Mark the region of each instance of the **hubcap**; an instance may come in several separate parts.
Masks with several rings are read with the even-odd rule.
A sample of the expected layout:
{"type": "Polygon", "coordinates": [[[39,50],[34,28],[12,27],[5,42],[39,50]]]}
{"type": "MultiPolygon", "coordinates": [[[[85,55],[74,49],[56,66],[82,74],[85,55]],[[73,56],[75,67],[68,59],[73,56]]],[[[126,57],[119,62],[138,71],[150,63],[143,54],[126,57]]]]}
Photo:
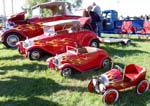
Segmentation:
{"type": "Polygon", "coordinates": [[[103,62],[103,66],[102,64],[103,68],[109,68],[110,64],[110,63],[109,59],[105,59],[103,62]]]}
{"type": "Polygon", "coordinates": [[[95,41],[91,43],[91,47],[95,47],[98,48],[98,46],[97,41],[96,43],[95,41]]]}
{"type": "Polygon", "coordinates": [[[105,98],[105,101],[108,103],[114,102],[117,96],[116,92],[111,91],[113,92],[108,93],[105,98]]]}
{"type": "Polygon", "coordinates": [[[63,71],[62,75],[66,77],[71,76],[71,68],[65,68],[64,70],[63,68],[63,71]]]}
{"type": "Polygon", "coordinates": [[[104,93],[103,98],[103,102],[105,103],[109,103],[116,102],[118,99],[119,98],[119,94],[117,90],[113,89],[111,90],[109,90],[104,93]]]}
{"type": "Polygon", "coordinates": [[[19,37],[18,36],[14,34],[15,35],[9,35],[7,39],[7,44],[12,47],[16,47],[16,43],[19,41],[19,37]]]}
{"type": "Polygon", "coordinates": [[[147,81],[145,80],[141,82],[137,88],[137,93],[140,94],[141,94],[147,91],[149,87],[149,85],[147,81]]]}
{"type": "Polygon", "coordinates": [[[39,59],[40,58],[40,54],[39,51],[33,51],[31,55],[32,59],[39,59]]]}

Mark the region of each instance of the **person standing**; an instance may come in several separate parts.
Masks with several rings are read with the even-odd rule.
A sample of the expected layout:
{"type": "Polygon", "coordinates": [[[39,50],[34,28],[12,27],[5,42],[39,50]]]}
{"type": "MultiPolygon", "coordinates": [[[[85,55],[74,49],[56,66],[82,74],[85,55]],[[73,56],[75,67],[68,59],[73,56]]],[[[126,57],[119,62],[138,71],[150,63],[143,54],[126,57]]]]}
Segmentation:
{"type": "Polygon", "coordinates": [[[100,19],[101,20],[96,22],[97,28],[97,32],[98,36],[101,36],[101,32],[103,29],[103,17],[101,13],[101,9],[100,6],[99,6],[94,2],[93,1],[92,7],[92,11],[96,13],[96,15],[97,13],[100,19]]]}
{"type": "MultiPolygon", "coordinates": [[[[97,33],[97,29],[96,31],[97,28],[96,21],[95,17],[96,19],[95,15],[96,13],[92,11],[92,6],[90,6],[92,5],[88,6],[87,11],[88,14],[86,15],[92,18],[91,19],[90,23],[94,32],[97,33]]],[[[98,16],[98,15],[97,14],[97,16],[98,16]]]]}

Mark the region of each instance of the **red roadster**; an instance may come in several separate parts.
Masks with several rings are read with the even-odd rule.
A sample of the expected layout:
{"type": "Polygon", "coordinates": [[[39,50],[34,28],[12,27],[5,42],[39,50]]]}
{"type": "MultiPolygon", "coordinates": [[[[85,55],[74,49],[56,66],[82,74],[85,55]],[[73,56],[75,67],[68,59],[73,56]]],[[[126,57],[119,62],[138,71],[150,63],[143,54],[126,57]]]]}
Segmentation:
{"type": "Polygon", "coordinates": [[[78,44],[82,46],[88,46],[99,47],[99,44],[100,40],[94,32],[87,30],[81,28],[81,25],[79,20],[62,20],[58,21],[46,23],[42,24],[44,25],[44,34],[39,36],[28,39],[27,39],[24,41],[20,41],[17,45],[19,49],[19,53],[21,54],[25,54],[30,60],[36,60],[43,56],[44,53],[47,53],[53,55],[59,54],[65,52],[66,52],[66,46],[71,46],[76,47],[76,44],[78,44]]]}
{"type": "Polygon", "coordinates": [[[80,72],[85,72],[91,70],[102,68],[107,68],[107,70],[110,66],[110,60],[111,60],[109,56],[105,50],[104,52],[104,50],[92,47],[84,47],[76,48],[68,46],[67,47],[67,52],[57,55],[48,59],[49,64],[49,68],[55,68],[60,72],[62,76],[67,77],[71,76],[75,71],[80,72]]]}
{"type": "Polygon", "coordinates": [[[149,89],[149,83],[146,79],[146,72],[145,68],[139,66],[134,64],[130,64],[126,66],[124,70],[118,66],[103,74],[97,77],[92,79],[90,82],[88,86],[88,90],[91,92],[93,92],[102,93],[103,95],[102,101],[105,103],[109,103],[116,102],[118,100],[119,96],[119,92],[128,90],[132,89],[136,87],[137,94],[139,94],[139,95],[145,92],[149,89]]]}
{"type": "MultiPolygon", "coordinates": [[[[65,10],[66,4],[69,8],[70,6],[71,4],[67,2],[48,2],[46,3],[42,3],[37,5],[32,8],[33,11],[32,12],[33,17],[29,19],[25,19],[25,12],[22,12],[18,14],[14,15],[9,18],[7,23],[7,27],[1,32],[3,32],[2,36],[0,33],[0,42],[2,42],[5,46],[13,48],[14,47],[16,47],[16,43],[19,41],[24,40],[28,37],[29,38],[37,36],[43,34],[43,28],[42,23],[54,21],[63,20],[73,19],[77,19],[81,18],[81,16],[77,16],[70,14],[68,14],[69,9],[70,11],[70,7],[67,12],[66,8],[65,10]],[[47,12],[49,16],[45,17],[42,16],[42,11],[47,11],[47,12]]],[[[90,18],[85,17],[85,21],[84,19],[80,20],[82,21],[82,27],[92,30],[92,28],[89,23],[90,18]]]]}

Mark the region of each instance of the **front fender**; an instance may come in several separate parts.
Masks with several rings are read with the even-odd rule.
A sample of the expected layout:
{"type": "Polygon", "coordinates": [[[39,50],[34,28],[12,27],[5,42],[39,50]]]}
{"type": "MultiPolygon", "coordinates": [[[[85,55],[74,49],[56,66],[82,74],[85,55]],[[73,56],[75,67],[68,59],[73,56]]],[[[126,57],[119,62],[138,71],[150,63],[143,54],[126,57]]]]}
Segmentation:
{"type": "Polygon", "coordinates": [[[61,64],[59,67],[58,65],[58,70],[61,70],[66,67],[74,67],[69,63],[65,63],[61,64]]]}
{"type": "Polygon", "coordinates": [[[58,66],[58,70],[62,70],[64,68],[69,67],[74,69],[78,71],[80,71],[80,70],[76,68],[76,67],[69,63],[63,63],[62,65],[58,66]]]}
{"type": "Polygon", "coordinates": [[[4,33],[2,35],[2,41],[4,41],[5,37],[10,33],[16,33],[21,36],[22,39],[22,37],[25,38],[24,36],[25,36],[22,32],[15,29],[11,29],[9,30],[4,31],[4,33]]]}
{"type": "Polygon", "coordinates": [[[43,52],[48,53],[52,55],[56,55],[55,54],[53,51],[49,51],[46,49],[44,49],[44,48],[37,45],[33,45],[35,46],[28,47],[27,50],[28,51],[32,50],[33,49],[38,49],[42,51],[43,52]]]}

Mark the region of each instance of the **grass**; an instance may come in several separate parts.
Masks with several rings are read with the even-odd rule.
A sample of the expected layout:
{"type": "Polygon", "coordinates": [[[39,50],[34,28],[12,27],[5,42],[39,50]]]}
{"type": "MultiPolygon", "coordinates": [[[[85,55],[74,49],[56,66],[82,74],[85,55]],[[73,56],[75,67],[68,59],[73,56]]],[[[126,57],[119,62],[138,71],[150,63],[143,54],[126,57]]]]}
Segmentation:
{"type": "MultiPolygon", "coordinates": [[[[25,58],[19,54],[17,50],[13,49],[8,49],[1,44],[0,47],[0,106],[104,106],[101,100],[103,96],[98,94],[88,93],[87,86],[92,76],[96,76],[104,72],[106,70],[101,69],[98,71],[92,71],[87,73],[77,74],[70,78],[65,78],[61,77],[59,73],[52,70],[48,69],[47,64],[44,60],[38,61],[31,61],[25,58]]],[[[145,67],[147,70],[147,74],[146,78],[150,81],[150,41],[139,41],[133,38],[131,46],[127,47],[123,46],[119,44],[101,44],[101,48],[106,50],[112,58],[115,54],[121,56],[127,64],[133,63],[145,67]]],[[[118,101],[113,105],[118,106],[150,106],[150,92],[147,92],[142,95],[138,96],[135,89],[130,91],[120,93],[120,97],[118,101]]],[[[117,61],[120,65],[125,63],[118,60],[117,61]]]]}

